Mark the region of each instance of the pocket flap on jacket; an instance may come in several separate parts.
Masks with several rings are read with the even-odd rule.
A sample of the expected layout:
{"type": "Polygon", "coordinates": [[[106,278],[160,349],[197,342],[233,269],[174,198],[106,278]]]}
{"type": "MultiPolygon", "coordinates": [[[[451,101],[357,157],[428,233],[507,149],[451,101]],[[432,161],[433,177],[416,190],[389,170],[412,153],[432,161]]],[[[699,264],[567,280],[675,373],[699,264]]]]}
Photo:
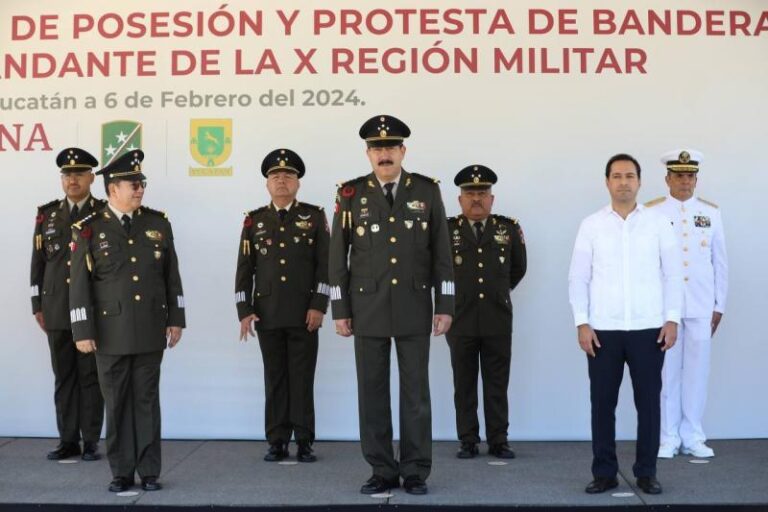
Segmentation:
{"type": "Polygon", "coordinates": [[[350,286],[350,291],[364,294],[368,294],[376,292],[377,287],[375,279],[369,278],[356,277],[351,279],[350,286]]]}
{"type": "Polygon", "coordinates": [[[264,283],[256,286],[255,295],[258,298],[268,296],[271,294],[271,287],[270,283],[264,283]]]}
{"type": "Polygon", "coordinates": [[[424,277],[414,276],[413,281],[413,286],[415,290],[427,291],[431,290],[431,285],[430,280],[424,277]]]}
{"type": "Polygon", "coordinates": [[[121,308],[119,301],[110,301],[98,304],[98,314],[101,316],[115,316],[120,314],[121,308]]]}

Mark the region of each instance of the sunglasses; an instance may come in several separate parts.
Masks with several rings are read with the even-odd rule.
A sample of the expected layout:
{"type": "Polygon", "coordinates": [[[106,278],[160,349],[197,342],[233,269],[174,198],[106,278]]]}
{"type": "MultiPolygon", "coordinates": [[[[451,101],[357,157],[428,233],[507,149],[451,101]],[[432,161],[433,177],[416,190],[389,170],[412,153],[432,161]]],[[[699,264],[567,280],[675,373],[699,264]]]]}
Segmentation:
{"type": "Polygon", "coordinates": [[[130,182],[130,185],[133,190],[136,191],[140,188],[145,189],[146,189],[147,185],[147,181],[146,180],[142,180],[140,181],[136,181],[130,182]]]}

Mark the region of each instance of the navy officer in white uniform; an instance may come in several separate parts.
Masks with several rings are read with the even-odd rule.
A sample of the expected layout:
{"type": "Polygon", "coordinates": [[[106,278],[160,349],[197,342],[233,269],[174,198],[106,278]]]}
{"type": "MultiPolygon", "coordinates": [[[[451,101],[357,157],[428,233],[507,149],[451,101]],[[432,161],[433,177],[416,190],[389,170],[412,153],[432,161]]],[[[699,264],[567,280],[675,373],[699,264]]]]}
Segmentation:
{"type": "Polygon", "coordinates": [[[684,295],[677,344],[667,352],[662,373],[663,381],[661,400],[661,437],[658,458],[671,458],[680,452],[698,457],[713,457],[715,452],[707,445],[702,423],[707,397],[707,387],[710,364],[711,340],[717,329],[725,309],[728,284],[728,262],[721,214],[717,205],[694,195],[699,169],[703,159],[702,154],[694,149],[679,149],[663,154],[662,161],[667,170],[666,181],[670,194],[651,201],[645,205],[663,213],[669,218],[679,241],[684,273],[684,295]]]}

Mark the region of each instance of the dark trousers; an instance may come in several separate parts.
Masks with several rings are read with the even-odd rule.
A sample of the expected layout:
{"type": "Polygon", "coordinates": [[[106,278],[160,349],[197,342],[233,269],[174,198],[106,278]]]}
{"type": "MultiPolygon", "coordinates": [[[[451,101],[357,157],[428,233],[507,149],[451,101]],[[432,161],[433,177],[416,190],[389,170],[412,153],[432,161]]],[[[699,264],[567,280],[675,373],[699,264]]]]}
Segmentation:
{"type": "Polygon", "coordinates": [[[81,438],[87,443],[97,443],[100,437],[104,418],[104,404],[99,384],[94,354],[83,354],[77,350],[70,330],[49,330],[47,334],[53,372],[55,377],[54,399],[56,412],[57,426],[61,442],[68,443],[78,443],[81,438]]]}
{"type": "Polygon", "coordinates": [[[454,336],[446,335],[450,349],[453,372],[455,409],[458,438],[463,442],[479,443],[478,400],[478,370],[481,374],[483,385],[483,404],[486,427],[486,438],[489,444],[507,443],[508,401],[507,392],[509,380],[511,356],[511,335],[487,337],[471,336],[454,336]]]}
{"type": "Polygon", "coordinates": [[[137,471],[140,477],[159,476],[161,468],[161,417],[159,395],[160,366],[163,356],[163,350],[146,353],[127,355],[108,355],[96,353],[96,359],[102,392],[106,403],[107,419],[106,451],[113,476],[132,478],[137,471]]]}
{"type": "Polygon", "coordinates": [[[615,477],[618,471],[615,438],[615,411],[626,362],[629,368],[634,394],[634,400],[638,418],[636,456],[633,472],[637,478],[655,476],[660,433],[660,395],[662,383],[661,374],[664,358],[664,353],[657,342],[660,328],[634,331],[595,331],[602,348],[597,349],[596,357],[587,356],[590,381],[593,459],[592,472],[595,477],[615,477]]]}
{"type": "Polygon", "coordinates": [[[265,394],[265,425],[267,441],[271,443],[288,443],[294,433],[296,441],[307,441],[312,443],[315,437],[314,380],[318,349],[318,331],[308,332],[305,327],[257,330],[264,366],[265,394]]]}
{"type": "Polygon", "coordinates": [[[430,335],[395,337],[399,373],[400,461],[395,460],[392,443],[393,437],[390,397],[390,364],[391,338],[356,336],[354,341],[358,386],[358,396],[361,446],[365,460],[373,467],[373,473],[393,481],[399,477],[418,476],[426,480],[431,470],[432,451],[431,410],[428,370],[430,335]]]}

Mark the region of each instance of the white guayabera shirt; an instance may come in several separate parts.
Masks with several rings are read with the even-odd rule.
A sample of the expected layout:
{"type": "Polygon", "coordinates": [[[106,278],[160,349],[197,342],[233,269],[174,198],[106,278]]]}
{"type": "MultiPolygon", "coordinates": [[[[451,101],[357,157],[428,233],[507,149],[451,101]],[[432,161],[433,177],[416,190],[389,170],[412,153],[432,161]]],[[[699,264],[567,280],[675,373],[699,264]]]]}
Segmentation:
{"type": "Polygon", "coordinates": [[[569,296],[576,325],[589,324],[595,330],[641,330],[661,327],[665,321],[680,322],[683,287],[680,249],[669,219],[657,212],[639,205],[624,220],[610,205],[583,219],[575,241],[569,274],[569,296]]]}

